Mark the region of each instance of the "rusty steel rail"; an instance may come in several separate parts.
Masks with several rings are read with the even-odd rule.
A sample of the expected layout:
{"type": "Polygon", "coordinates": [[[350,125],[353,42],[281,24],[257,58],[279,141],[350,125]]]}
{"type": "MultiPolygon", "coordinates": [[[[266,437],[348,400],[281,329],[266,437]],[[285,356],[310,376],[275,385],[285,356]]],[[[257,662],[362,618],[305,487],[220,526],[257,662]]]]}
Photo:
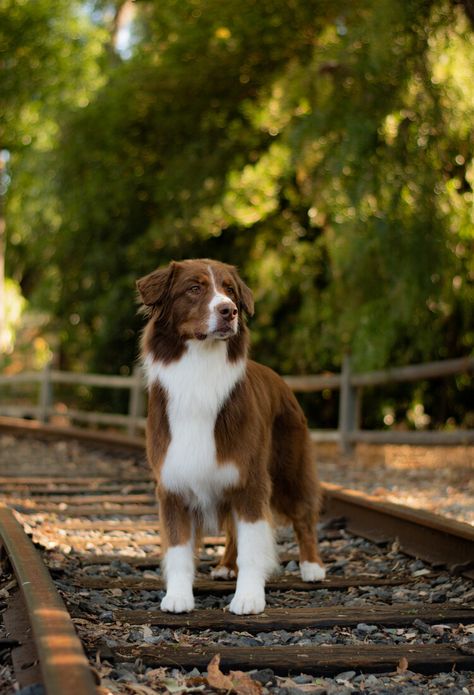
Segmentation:
{"type": "Polygon", "coordinates": [[[97,689],[92,672],[80,641],[76,634],[74,626],[65,606],[54,585],[49,574],[33,544],[9,508],[0,505],[0,541],[7,554],[19,585],[32,630],[44,688],[46,695],[97,695],[97,689]]]}
{"type": "Polygon", "coordinates": [[[145,441],[143,437],[135,437],[117,432],[113,433],[78,427],[66,427],[46,424],[33,420],[0,416],[0,433],[4,433],[48,441],[54,441],[60,439],[74,439],[85,444],[98,445],[105,449],[138,452],[144,451],[145,441]]]}
{"type": "Polygon", "coordinates": [[[346,528],[355,534],[376,542],[397,540],[403,552],[426,561],[433,565],[445,565],[452,571],[474,579],[474,527],[469,524],[450,519],[424,510],[416,509],[382,500],[372,496],[323,482],[323,512],[328,516],[345,518],[346,528]]]}

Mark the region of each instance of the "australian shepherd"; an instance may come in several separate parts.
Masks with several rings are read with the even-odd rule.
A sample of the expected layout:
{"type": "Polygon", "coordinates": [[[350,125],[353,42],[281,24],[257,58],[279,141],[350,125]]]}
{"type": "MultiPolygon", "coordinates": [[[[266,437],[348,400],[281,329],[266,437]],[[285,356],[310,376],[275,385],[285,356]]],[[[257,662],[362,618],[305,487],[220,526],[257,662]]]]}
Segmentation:
{"type": "Polygon", "coordinates": [[[213,572],[215,578],[237,577],[235,594],[229,606],[230,611],[237,614],[261,613],[265,607],[265,580],[278,567],[273,528],[273,514],[281,516],[292,522],[299,545],[301,578],[306,581],[319,581],[326,575],[318,551],[316,532],[320,494],[305,417],[292,392],[282,379],[270,369],[248,359],[248,331],[245,317],[254,315],[253,295],[233,266],[207,259],[170,262],[167,267],[159,268],[136,283],[148,317],[142,340],[142,359],[148,383],[147,455],[156,479],[163,539],[163,568],[166,581],[166,594],[161,603],[161,610],[179,613],[193,610],[194,548],[201,533],[225,528],[227,535],[226,549],[220,562],[213,572]]]}

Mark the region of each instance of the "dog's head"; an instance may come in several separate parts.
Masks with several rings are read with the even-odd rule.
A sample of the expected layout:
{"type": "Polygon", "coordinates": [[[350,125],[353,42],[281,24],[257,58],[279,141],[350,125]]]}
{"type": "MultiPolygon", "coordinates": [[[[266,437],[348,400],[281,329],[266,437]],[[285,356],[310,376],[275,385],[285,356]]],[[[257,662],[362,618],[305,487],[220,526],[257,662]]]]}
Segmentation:
{"type": "Polygon", "coordinates": [[[239,276],[234,266],[207,259],[193,259],[179,262],[171,262],[167,267],[159,268],[136,282],[143,305],[150,308],[151,312],[175,331],[183,339],[195,339],[202,340],[211,339],[226,340],[237,334],[244,314],[249,316],[253,315],[254,306],[252,293],[239,276]]]}

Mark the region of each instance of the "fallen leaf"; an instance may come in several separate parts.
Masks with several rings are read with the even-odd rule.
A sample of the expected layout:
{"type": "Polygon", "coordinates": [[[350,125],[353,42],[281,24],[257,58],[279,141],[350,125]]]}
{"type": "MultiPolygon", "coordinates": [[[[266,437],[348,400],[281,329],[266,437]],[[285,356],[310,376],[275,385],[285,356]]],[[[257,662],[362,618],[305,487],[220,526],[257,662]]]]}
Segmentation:
{"type": "Polygon", "coordinates": [[[186,684],[189,690],[194,689],[196,690],[205,689],[206,685],[208,685],[207,679],[202,676],[194,676],[186,679],[186,684]]]}
{"type": "Polygon", "coordinates": [[[259,682],[252,679],[246,673],[239,671],[230,671],[230,678],[231,676],[233,690],[239,695],[259,695],[262,691],[262,686],[259,682]]]}
{"type": "Polygon", "coordinates": [[[400,674],[406,672],[408,668],[408,661],[406,657],[402,657],[399,662],[396,670],[398,674],[400,674]]]}
{"type": "Polygon", "coordinates": [[[145,639],[153,637],[153,632],[150,626],[148,625],[144,625],[142,626],[143,638],[145,639]]]}
{"type": "Polygon", "coordinates": [[[438,637],[443,636],[446,630],[448,630],[451,628],[447,625],[439,624],[431,626],[431,630],[432,634],[438,637]]]}
{"type": "Polygon", "coordinates": [[[91,620],[79,618],[72,618],[73,623],[78,626],[83,625],[88,626],[91,624],[90,621],[91,620]]]}
{"type": "Polygon", "coordinates": [[[111,681],[105,681],[104,679],[101,686],[98,687],[97,690],[98,695],[113,695],[119,692],[116,684],[111,681]]]}
{"type": "Polygon", "coordinates": [[[142,684],[136,684],[131,682],[127,682],[126,687],[129,692],[138,695],[156,695],[156,690],[142,684]]]}
{"type": "Polygon", "coordinates": [[[220,655],[216,653],[209,663],[207,669],[207,678],[208,682],[211,687],[228,691],[233,689],[233,683],[230,677],[223,674],[219,668],[220,660],[220,655]]]}
{"type": "Polygon", "coordinates": [[[174,678],[166,675],[166,669],[160,668],[147,673],[146,677],[150,684],[153,688],[153,692],[166,693],[173,695],[181,695],[185,693],[194,693],[204,691],[207,685],[207,681],[202,677],[190,679],[180,675],[174,678]]]}
{"type": "MultiPolygon", "coordinates": [[[[168,693],[171,693],[171,695],[180,695],[184,693],[192,693],[204,691],[207,685],[203,684],[198,686],[189,686],[172,678],[168,678],[156,684],[162,688],[164,687],[168,693]]],[[[156,692],[155,690],[152,692],[156,692]]]]}
{"type": "Polygon", "coordinates": [[[209,686],[217,689],[235,692],[238,695],[260,695],[262,692],[262,687],[260,683],[250,678],[248,674],[241,671],[231,671],[227,677],[220,669],[220,655],[216,654],[212,659],[207,668],[208,675],[207,680],[209,686]]]}
{"type": "Polygon", "coordinates": [[[146,672],[146,678],[149,680],[155,679],[157,678],[162,679],[166,677],[167,669],[164,667],[160,667],[146,672]]]}

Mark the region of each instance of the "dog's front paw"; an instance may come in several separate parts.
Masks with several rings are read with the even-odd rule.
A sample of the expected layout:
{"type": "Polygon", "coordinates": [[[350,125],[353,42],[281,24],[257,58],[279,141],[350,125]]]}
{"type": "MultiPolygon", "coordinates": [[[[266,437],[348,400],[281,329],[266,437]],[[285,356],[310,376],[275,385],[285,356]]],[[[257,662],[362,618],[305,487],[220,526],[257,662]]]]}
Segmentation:
{"type": "Polygon", "coordinates": [[[167,593],[161,602],[160,609],[165,612],[180,613],[192,611],[194,608],[194,597],[191,595],[171,594],[167,593]]]}
{"type": "Polygon", "coordinates": [[[223,565],[218,565],[211,570],[211,579],[222,579],[226,580],[235,578],[236,574],[235,570],[227,566],[223,565]]]}
{"type": "Polygon", "coordinates": [[[326,572],[325,568],[318,563],[305,561],[300,564],[300,569],[301,577],[303,581],[312,582],[324,580],[326,576],[326,572]]]}
{"type": "Polygon", "coordinates": [[[248,593],[236,593],[229,606],[230,612],[241,615],[250,614],[257,614],[263,612],[265,608],[265,595],[263,590],[262,592],[248,593]]]}

